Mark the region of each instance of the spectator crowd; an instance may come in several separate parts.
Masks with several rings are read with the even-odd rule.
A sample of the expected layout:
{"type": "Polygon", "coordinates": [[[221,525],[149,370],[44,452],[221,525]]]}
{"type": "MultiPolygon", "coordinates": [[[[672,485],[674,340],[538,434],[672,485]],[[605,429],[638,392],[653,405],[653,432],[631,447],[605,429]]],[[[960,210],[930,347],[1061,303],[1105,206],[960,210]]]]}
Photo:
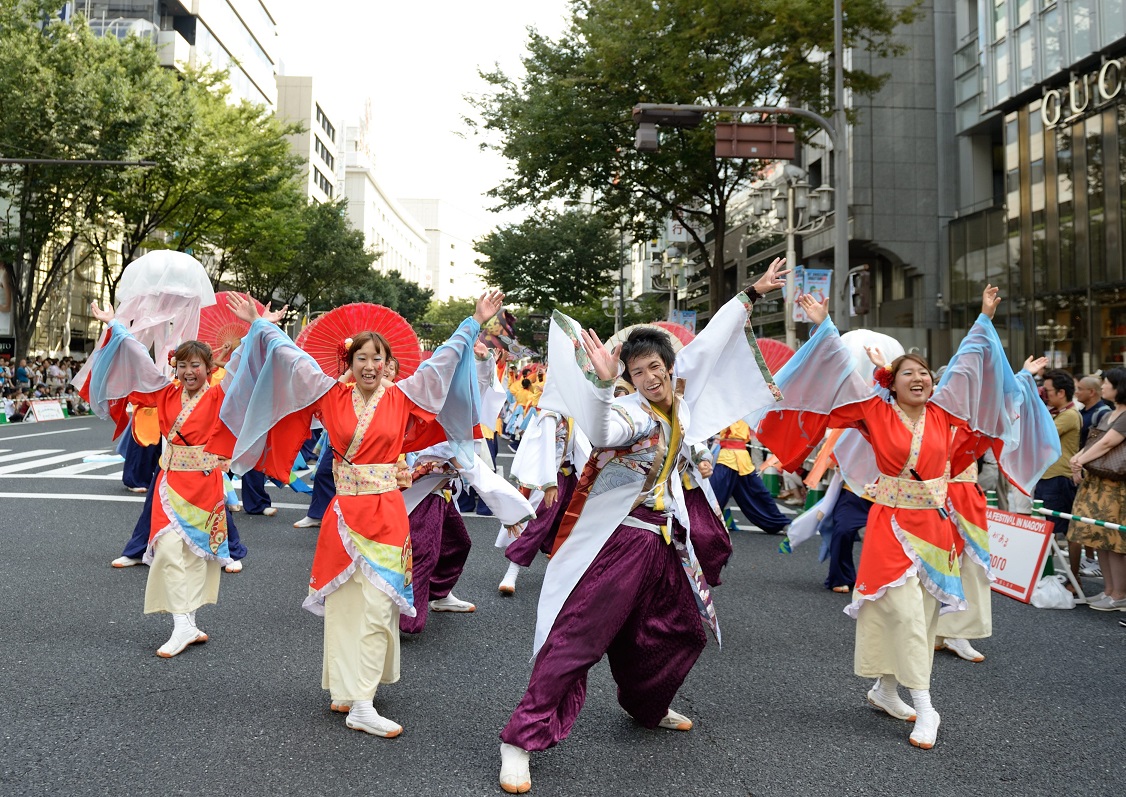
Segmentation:
{"type": "Polygon", "coordinates": [[[70,415],[82,415],[90,412],[89,406],[70,383],[81,364],[70,357],[59,358],[37,357],[26,358],[14,363],[8,357],[0,356],[0,410],[10,422],[22,421],[31,410],[31,401],[38,399],[57,399],[64,402],[70,415]]]}

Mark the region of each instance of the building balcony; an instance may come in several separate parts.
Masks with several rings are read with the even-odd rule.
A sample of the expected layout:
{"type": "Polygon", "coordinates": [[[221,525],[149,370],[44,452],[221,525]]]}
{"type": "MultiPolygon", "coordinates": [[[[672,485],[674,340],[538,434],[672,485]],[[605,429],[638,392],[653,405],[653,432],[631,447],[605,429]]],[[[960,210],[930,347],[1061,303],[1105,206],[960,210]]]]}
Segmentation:
{"type": "Polygon", "coordinates": [[[190,62],[191,46],[181,34],[174,30],[161,30],[158,35],[157,44],[161,65],[168,68],[181,69],[190,62]]]}

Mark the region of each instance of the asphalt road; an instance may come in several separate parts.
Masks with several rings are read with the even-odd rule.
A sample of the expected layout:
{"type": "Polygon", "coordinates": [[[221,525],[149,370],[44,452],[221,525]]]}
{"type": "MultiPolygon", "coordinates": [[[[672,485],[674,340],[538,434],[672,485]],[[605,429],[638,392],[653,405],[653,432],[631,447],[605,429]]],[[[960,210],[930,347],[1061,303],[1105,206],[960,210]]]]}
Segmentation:
{"type": "MultiPolygon", "coordinates": [[[[402,681],[380,689],[376,707],[406,727],[401,738],[386,741],[348,730],[320,687],[321,621],[300,609],[317,531],[291,528],[307,499],[286,490],[272,493],[284,507],[276,518],[236,516],[249,553],[243,574],[223,576],[219,605],[200,609],[199,621],[212,640],[168,661],[153,655],[170,631],[167,617],[142,615],[145,568],[111,569],[141,508],[140,498],[123,490],[114,463],[83,462],[84,452],[109,452],[109,424],[82,418],[47,424],[0,427],[0,795],[82,794],[335,794],[497,795],[498,733],[527,684],[535,609],[544,560],[522,576],[515,598],[502,598],[495,589],[507,562],[493,547],[495,521],[469,518],[475,545],[455,594],[478,604],[475,615],[433,615],[423,636],[402,642],[402,681]]],[[[866,683],[851,674],[853,623],[841,611],[846,599],[823,589],[824,570],[810,544],[787,557],[776,552],[777,538],[743,531],[734,537],[735,554],[714,597],[725,637],[722,651],[711,641],[673,706],[697,722],[690,734],[642,730],[619,709],[605,663],[592,670],[587,704],[569,740],[532,760],[533,795],[901,795],[1114,795],[1126,792],[1126,630],[1117,624],[1123,613],[1037,610],[1000,596],[994,598],[995,637],[979,644],[988,660],[975,665],[938,653],[932,693],[943,719],[937,747],[928,753],[908,745],[910,727],[866,707],[866,683]]]]}

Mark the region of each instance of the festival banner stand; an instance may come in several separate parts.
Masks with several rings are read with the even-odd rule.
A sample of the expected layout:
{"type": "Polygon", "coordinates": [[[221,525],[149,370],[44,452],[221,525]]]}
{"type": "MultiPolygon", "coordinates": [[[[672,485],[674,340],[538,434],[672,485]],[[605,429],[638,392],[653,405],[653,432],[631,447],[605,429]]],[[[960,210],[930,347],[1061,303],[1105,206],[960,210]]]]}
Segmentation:
{"type": "Polygon", "coordinates": [[[63,420],[66,416],[63,409],[61,401],[57,399],[45,400],[36,399],[31,401],[31,410],[30,417],[36,422],[59,420],[63,420]]]}
{"type": "Polygon", "coordinates": [[[987,514],[992,573],[996,579],[991,586],[994,591],[1025,603],[1029,603],[1034,589],[1040,578],[1048,552],[1054,546],[1058,550],[1053,537],[1051,524],[1045,519],[1005,512],[988,507],[987,514]]]}

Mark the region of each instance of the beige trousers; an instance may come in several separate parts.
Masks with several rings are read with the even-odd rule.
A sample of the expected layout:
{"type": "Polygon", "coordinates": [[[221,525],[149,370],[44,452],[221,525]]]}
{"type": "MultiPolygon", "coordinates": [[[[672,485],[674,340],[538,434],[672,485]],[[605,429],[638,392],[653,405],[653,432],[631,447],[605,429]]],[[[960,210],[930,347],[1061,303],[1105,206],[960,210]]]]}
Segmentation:
{"type": "Polygon", "coordinates": [[[910,689],[929,689],[940,603],[924,589],[917,576],[910,576],[904,585],[888,589],[880,599],[863,603],[857,616],[854,659],[854,671],[856,675],[872,679],[892,674],[899,683],[910,689]]]}
{"type": "Polygon", "coordinates": [[[164,612],[182,614],[194,611],[203,605],[217,603],[220,577],[220,565],[217,561],[203,559],[192,552],[177,533],[170,531],[163,534],[156,542],[153,560],[149,568],[145,597],[144,613],[164,612]]]}
{"type": "Polygon", "coordinates": [[[992,636],[991,603],[991,589],[985,570],[963,553],[960,564],[963,588],[967,603],[966,611],[948,613],[940,617],[937,628],[937,637],[941,639],[949,638],[964,639],[982,639],[992,636]]]}
{"type": "Polygon", "coordinates": [[[379,684],[395,683],[400,676],[399,609],[388,595],[371,584],[358,569],[347,582],[325,598],[322,688],[329,690],[333,701],[359,701],[372,700],[379,684]]]}

